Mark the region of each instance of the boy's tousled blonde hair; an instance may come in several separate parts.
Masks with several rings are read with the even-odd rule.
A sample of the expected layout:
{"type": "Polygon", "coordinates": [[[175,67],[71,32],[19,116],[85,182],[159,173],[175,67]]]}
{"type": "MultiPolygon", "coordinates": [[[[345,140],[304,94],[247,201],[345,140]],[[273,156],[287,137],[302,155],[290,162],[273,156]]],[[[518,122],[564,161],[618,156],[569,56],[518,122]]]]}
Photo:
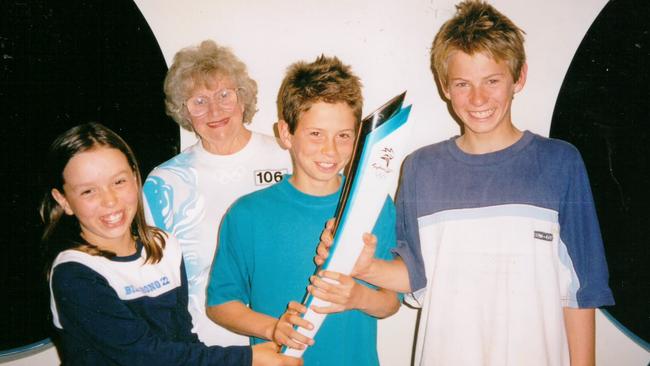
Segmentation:
{"type": "Polygon", "coordinates": [[[518,80],[523,66],[526,61],[524,46],[524,31],[517,26],[507,17],[497,10],[492,5],[480,0],[467,0],[456,5],[456,14],[451,19],[444,23],[434,39],[431,51],[431,69],[445,91],[448,87],[448,76],[447,63],[450,55],[455,51],[460,51],[470,55],[477,53],[483,53],[490,56],[497,61],[502,61],[507,63],[514,81],[518,80]]]}

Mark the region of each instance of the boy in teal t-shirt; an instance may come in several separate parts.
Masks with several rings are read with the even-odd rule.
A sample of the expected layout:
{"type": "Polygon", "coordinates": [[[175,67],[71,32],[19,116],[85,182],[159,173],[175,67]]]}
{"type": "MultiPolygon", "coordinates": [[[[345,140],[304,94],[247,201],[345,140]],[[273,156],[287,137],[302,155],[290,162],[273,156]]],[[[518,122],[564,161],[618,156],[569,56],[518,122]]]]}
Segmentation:
{"type": "MultiPolygon", "coordinates": [[[[337,59],[322,56],[311,63],[298,62],[289,68],[279,94],[280,121],[278,125],[281,139],[291,152],[294,167],[293,174],[276,185],[240,198],[224,217],[219,236],[219,246],[212,270],[207,297],[208,315],[217,323],[233,331],[250,336],[253,344],[270,339],[278,344],[300,349],[309,346],[304,355],[305,365],[379,365],[376,348],[376,319],[392,315],[400,307],[396,292],[373,287],[338,273],[323,271],[320,276],[338,281],[334,284],[312,275],[316,268],[312,258],[325,222],[334,215],[344,179],[339,173],[349,161],[353,152],[355,135],[361,118],[362,99],[359,79],[337,59]],[[307,310],[299,302],[304,296],[306,287],[315,296],[332,303],[330,307],[313,309],[329,315],[313,340],[301,335],[294,327],[311,328],[310,324],[299,316],[307,310]]],[[[378,239],[376,258],[391,259],[390,249],[395,246],[395,208],[388,197],[373,232],[378,239]]]]}

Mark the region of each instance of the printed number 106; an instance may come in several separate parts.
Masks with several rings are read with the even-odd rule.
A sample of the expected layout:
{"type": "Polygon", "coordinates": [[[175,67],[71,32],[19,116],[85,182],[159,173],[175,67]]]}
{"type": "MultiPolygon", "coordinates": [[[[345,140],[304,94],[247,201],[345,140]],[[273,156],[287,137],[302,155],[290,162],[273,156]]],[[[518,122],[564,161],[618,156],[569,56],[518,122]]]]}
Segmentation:
{"type": "Polygon", "coordinates": [[[262,184],[278,182],[282,180],[283,175],[281,171],[277,171],[273,172],[269,171],[264,171],[262,172],[257,172],[256,175],[257,180],[259,184],[262,184]]]}

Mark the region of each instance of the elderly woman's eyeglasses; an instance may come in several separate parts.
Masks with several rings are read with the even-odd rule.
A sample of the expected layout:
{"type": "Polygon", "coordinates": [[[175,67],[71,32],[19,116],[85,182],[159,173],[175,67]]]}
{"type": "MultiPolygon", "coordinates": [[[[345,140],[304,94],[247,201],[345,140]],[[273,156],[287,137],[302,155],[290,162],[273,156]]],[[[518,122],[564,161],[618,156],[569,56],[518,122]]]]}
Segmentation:
{"type": "Polygon", "coordinates": [[[211,96],[204,95],[194,96],[190,97],[185,103],[186,106],[190,115],[195,117],[204,115],[204,114],[208,113],[210,105],[214,102],[224,111],[228,111],[233,110],[238,100],[237,89],[231,88],[225,88],[219,90],[211,96]]]}

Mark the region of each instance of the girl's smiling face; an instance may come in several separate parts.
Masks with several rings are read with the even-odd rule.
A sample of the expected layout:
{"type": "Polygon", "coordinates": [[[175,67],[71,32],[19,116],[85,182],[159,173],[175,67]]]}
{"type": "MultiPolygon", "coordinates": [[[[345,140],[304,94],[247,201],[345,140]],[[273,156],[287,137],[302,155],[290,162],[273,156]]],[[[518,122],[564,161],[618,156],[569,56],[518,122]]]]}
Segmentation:
{"type": "Polygon", "coordinates": [[[137,178],[123,153],[119,150],[104,146],[98,146],[75,155],[69,160],[63,172],[64,183],[62,192],[56,189],[52,189],[52,194],[55,199],[68,215],[75,215],[80,224],[82,237],[90,243],[102,249],[111,251],[119,255],[131,254],[134,249],[131,231],[131,224],[137,211],[139,192],[137,178]]]}

